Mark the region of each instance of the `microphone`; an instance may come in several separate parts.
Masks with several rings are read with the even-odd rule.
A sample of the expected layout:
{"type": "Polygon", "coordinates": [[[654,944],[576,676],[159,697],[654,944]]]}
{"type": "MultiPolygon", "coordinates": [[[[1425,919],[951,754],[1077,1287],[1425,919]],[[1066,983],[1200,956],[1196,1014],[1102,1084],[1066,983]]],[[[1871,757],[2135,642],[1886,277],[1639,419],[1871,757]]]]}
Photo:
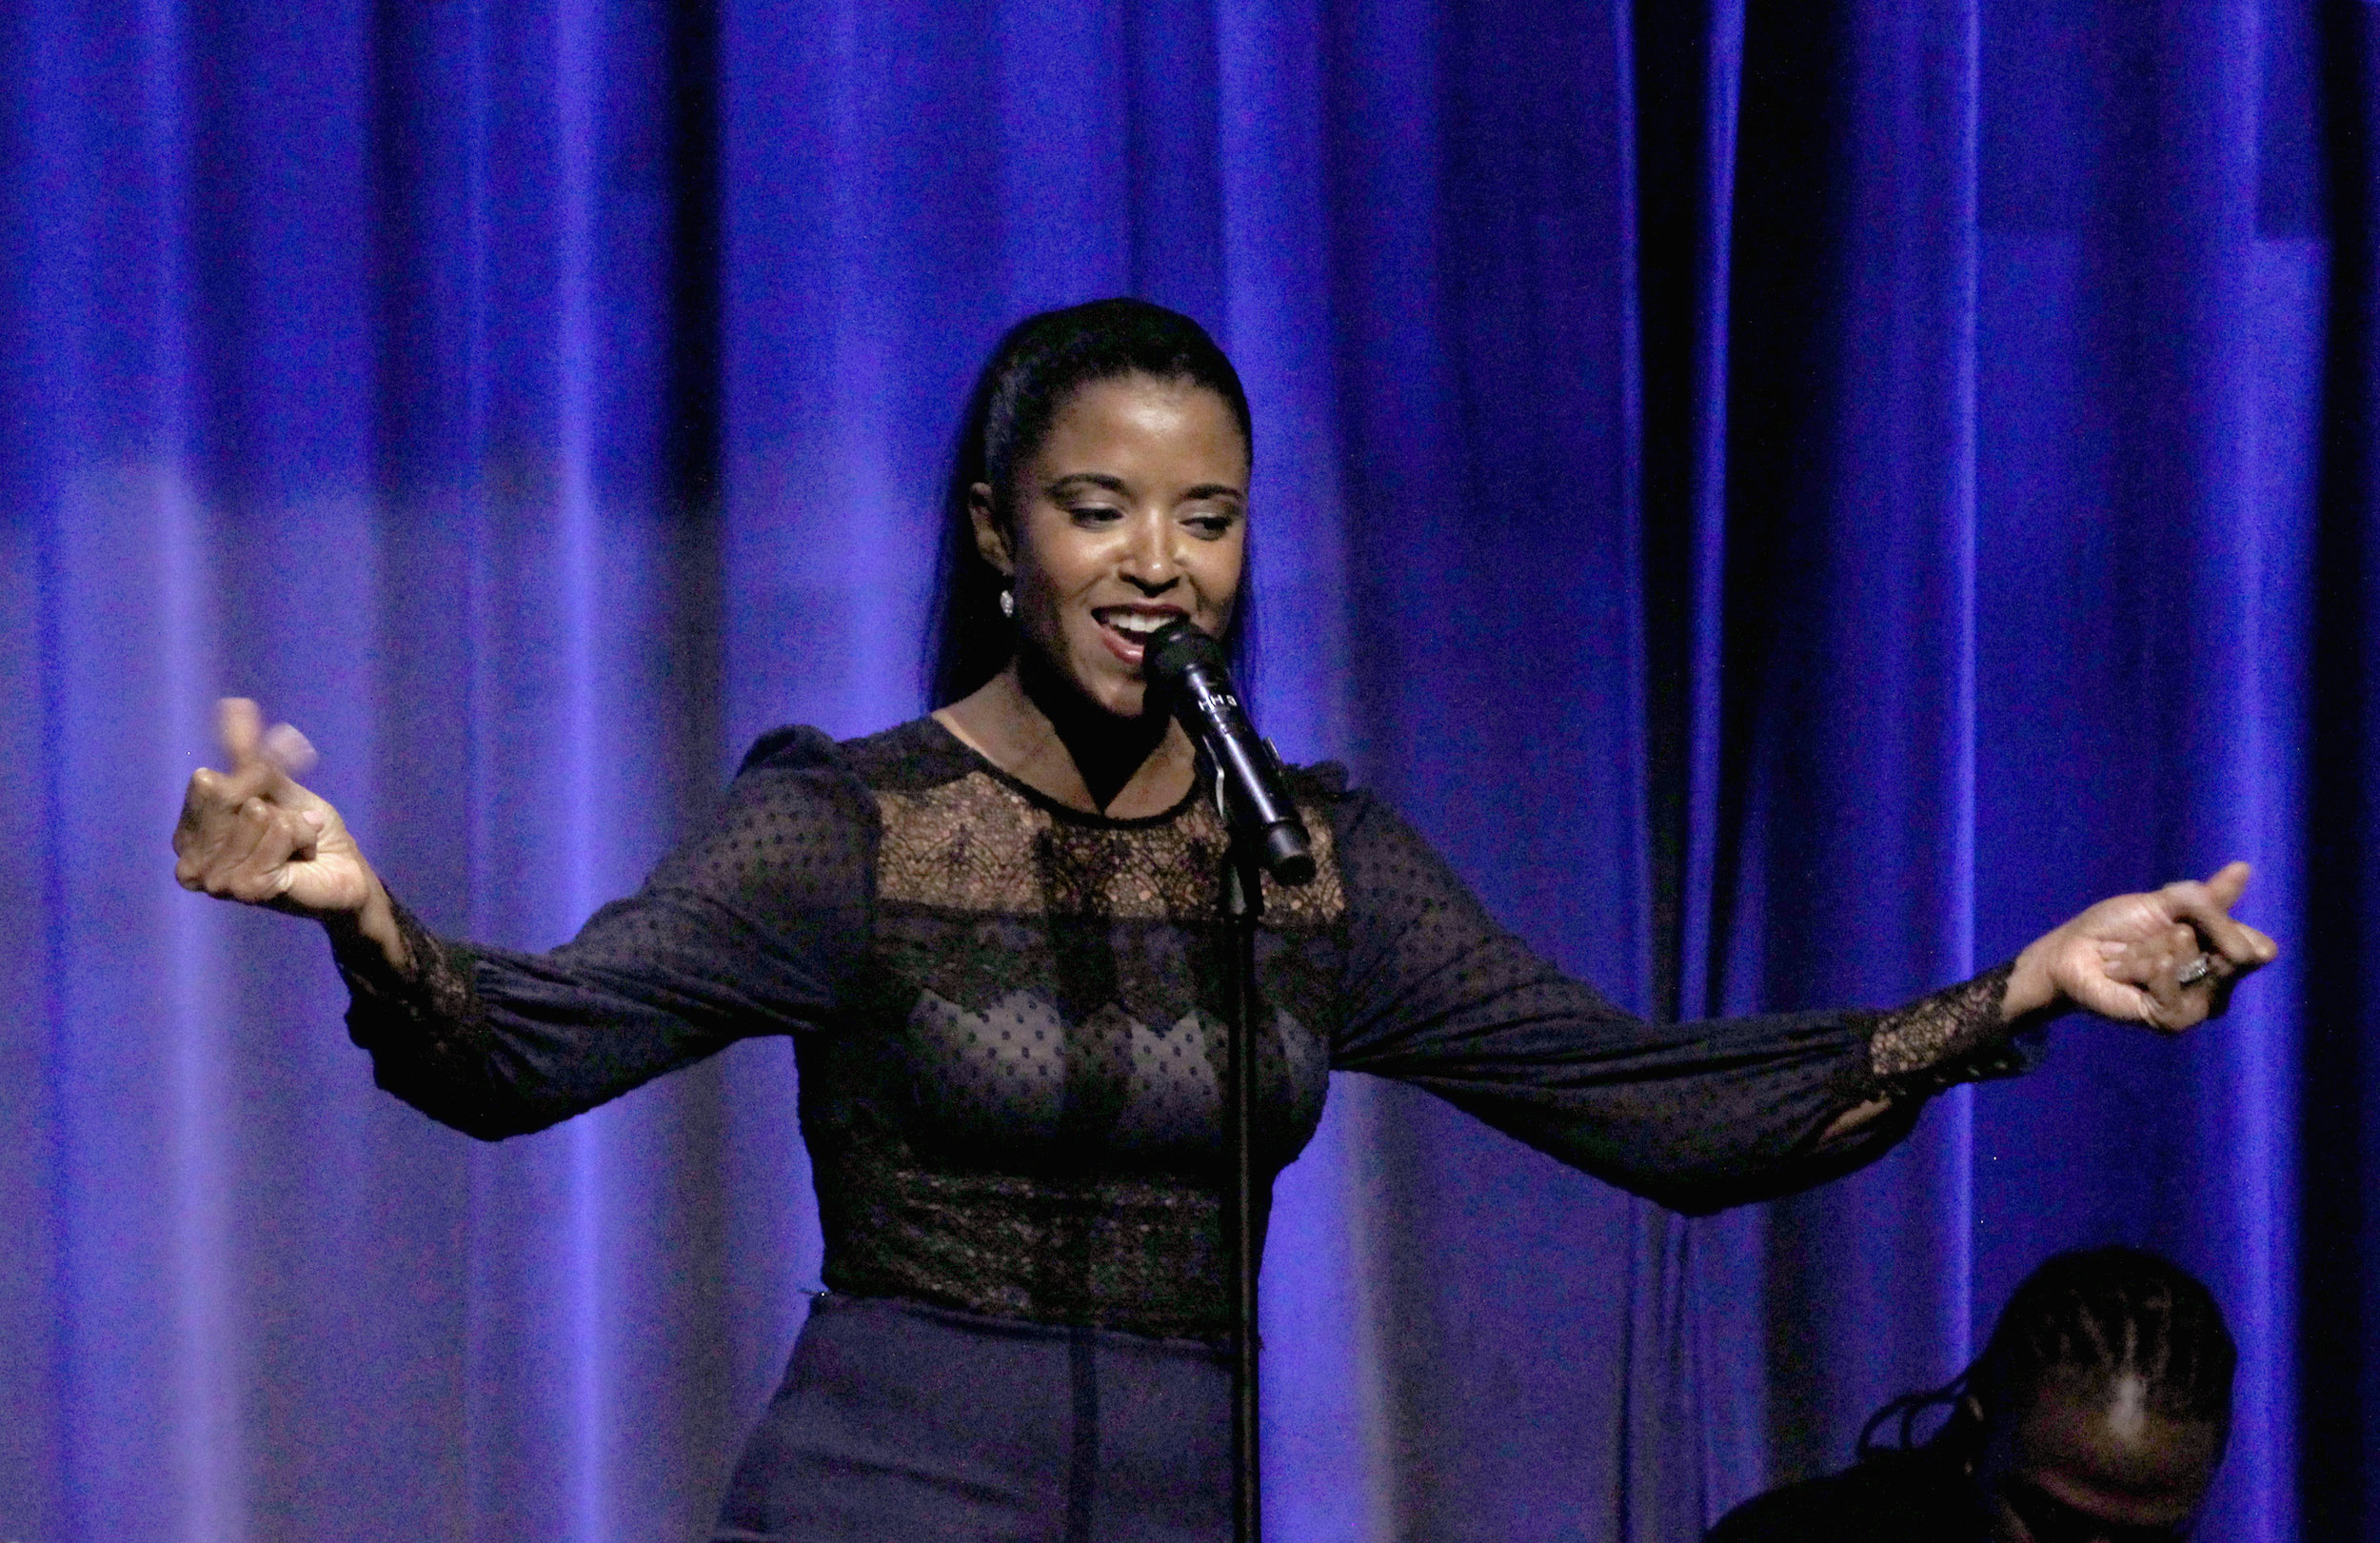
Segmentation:
{"type": "Polygon", "coordinates": [[[1282,884],[1302,885],[1317,873],[1308,833],[1284,789],[1280,762],[1268,742],[1258,737],[1234,691],[1221,643],[1179,617],[1155,632],[1144,646],[1143,668],[1149,682],[1164,689],[1177,718],[1222,773],[1234,833],[1250,839],[1264,869],[1282,884]]]}

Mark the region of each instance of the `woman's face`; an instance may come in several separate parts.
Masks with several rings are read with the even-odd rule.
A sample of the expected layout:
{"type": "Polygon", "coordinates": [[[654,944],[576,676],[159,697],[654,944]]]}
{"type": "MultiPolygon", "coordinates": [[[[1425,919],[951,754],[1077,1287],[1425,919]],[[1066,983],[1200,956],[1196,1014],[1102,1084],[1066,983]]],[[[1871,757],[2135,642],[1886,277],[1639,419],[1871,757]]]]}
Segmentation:
{"type": "Polygon", "coordinates": [[[971,500],[978,546],[987,561],[1011,577],[1021,641],[1097,706],[1118,717],[1139,717],[1144,704],[1141,661],[1144,637],[1177,616],[1218,637],[1230,621],[1245,558],[1249,447],[1226,401],[1202,386],[1137,375],[1086,384],[1063,401],[1039,448],[1016,473],[1013,508],[1005,524],[995,514],[989,485],[976,484],[971,500]]]}
{"type": "Polygon", "coordinates": [[[2225,1445],[2223,1429],[2213,1422],[2170,1419],[2148,1409],[2143,1379],[2127,1375],[2097,1395],[2053,1385],[2041,1393],[2013,1427],[1993,1432],[1980,1475],[1993,1499],[1999,1543],[2152,1543],[2184,1536],[2216,1474],[2225,1445]]]}

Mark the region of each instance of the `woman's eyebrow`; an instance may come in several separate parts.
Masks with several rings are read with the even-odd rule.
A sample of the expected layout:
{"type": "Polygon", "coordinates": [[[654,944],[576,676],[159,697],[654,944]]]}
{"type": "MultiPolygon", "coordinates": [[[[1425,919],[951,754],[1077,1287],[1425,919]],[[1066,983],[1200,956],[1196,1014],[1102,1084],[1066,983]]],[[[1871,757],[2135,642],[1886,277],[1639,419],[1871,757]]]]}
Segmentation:
{"type": "Polygon", "coordinates": [[[1183,496],[1190,499],[1225,498],[1244,500],[1244,492],[1237,486],[1220,484],[1204,484],[1187,489],[1183,496]]]}
{"type": "Polygon", "coordinates": [[[1075,484],[1082,484],[1118,493],[1127,492],[1126,485],[1121,479],[1109,474],[1090,472],[1079,472],[1057,478],[1047,485],[1046,491],[1053,496],[1062,493],[1075,484]]]}

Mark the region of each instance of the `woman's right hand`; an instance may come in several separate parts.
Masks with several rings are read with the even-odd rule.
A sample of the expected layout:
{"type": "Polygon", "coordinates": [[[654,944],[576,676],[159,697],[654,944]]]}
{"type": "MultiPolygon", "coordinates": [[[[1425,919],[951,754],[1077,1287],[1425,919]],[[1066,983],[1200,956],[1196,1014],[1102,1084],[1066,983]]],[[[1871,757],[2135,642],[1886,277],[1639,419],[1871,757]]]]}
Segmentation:
{"type": "Polygon", "coordinates": [[[218,727],[228,768],[220,772],[204,766],[192,774],[173,840],[177,880],[187,889],[321,920],[335,930],[358,932],[379,943],[393,966],[406,967],[406,950],[387,896],[333,806],[293,780],[312,760],[302,735],[285,726],[266,735],[256,702],[233,697],[217,704],[218,727]]]}

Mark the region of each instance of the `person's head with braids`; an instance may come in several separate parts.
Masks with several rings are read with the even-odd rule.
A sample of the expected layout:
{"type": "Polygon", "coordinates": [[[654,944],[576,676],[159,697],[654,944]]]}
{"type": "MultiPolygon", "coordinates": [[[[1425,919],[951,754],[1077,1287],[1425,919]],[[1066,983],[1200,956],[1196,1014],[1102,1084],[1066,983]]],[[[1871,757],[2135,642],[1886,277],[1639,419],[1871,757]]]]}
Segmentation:
{"type": "Polygon", "coordinates": [[[1872,1419],[1860,1441],[1862,1457],[1874,1454],[1878,1430],[1895,1423],[1904,1447],[1922,1410],[1948,1403],[1952,1416],[1924,1447],[1972,1474],[1990,1511],[1998,1543],[2152,1543],[2185,1536],[2214,1476],[2228,1439],[2236,1349],[2212,1295],[2195,1277],[2153,1254],[2112,1246],[2055,1255],[2023,1282],[2005,1308],[1980,1358],[1947,1388],[1897,1400],[1872,1419]]]}

